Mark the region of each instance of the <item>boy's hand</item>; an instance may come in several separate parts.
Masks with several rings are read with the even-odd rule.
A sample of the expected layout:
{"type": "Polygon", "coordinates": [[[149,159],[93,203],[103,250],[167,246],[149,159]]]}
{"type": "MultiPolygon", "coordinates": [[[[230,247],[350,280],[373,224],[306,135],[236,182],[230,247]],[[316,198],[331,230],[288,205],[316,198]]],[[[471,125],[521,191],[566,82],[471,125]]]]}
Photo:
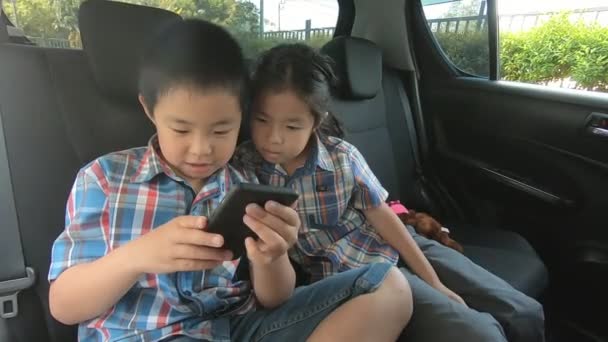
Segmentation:
{"type": "Polygon", "coordinates": [[[248,205],[246,209],[246,214],[243,219],[245,224],[256,233],[259,239],[247,238],[245,242],[248,258],[254,264],[259,264],[268,265],[286,253],[297,240],[297,236],[300,225],[300,220],[296,211],[292,208],[285,206],[273,201],[268,201],[263,208],[255,204],[248,205]]]}
{"type": "Polygon", "coordinates": [[[220,248],[224,242],[221,235],[204,232],[208,221],[205,217],[197,216],[181,216],[174,219],[133,241],[127,245],[130,250],[129,255],[134,268],[139,273],[170,273],[180,271],[191,271],[211,269],[232,258],[232,252],[220,248]]]}

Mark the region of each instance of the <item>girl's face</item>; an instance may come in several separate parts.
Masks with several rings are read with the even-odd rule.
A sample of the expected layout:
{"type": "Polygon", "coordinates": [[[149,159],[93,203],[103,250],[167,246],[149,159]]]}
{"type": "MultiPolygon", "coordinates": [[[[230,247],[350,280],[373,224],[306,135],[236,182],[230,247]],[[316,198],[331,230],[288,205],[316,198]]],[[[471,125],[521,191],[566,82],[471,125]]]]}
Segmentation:
{"type": "Polygon", "coordinates": [[[307,147],[315,128],[315,120],[310,108],[296,93],[290,90],[286,90],[278,92],[265,92],[257,98],[253,106],[252,129],[252,139],[258,151],[266,161],[275,164],[279,164],[290,174],[305,163],[308,154],[307,147]]]}

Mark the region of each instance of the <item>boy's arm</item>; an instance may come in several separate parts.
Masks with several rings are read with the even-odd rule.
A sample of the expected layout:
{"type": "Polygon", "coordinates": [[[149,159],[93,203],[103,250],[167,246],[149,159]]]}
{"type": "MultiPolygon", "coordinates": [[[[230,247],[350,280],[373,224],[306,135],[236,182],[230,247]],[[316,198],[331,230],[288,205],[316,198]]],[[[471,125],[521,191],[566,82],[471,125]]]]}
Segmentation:
{"type": "MultiPolygon", "coordinates": [[[[74,324],[91,319],[102,314],[117,302],[133,285],[139,276],[130,266],[129,257],[127,248],[119,248],[105,256],[108,246],[104,231],[108,233],[107,218],[108,213],[107,200],[103,180],[98,180],[89,167],[79,173],[67,204],[66,229],[57,239],[53,247],[51,267],[49,274],[50,285],[49,302],[52,315],[61,322],[67,324],[74,324]]],[[[100,167],[97,163],[90,167],[100,167]]]]}
{"type": "Polygon", "coordinates": [[[104,313],[119,301],[134,284],[140,275],[129,267],[129,258],[126,246],[123,248],[119,248],[107,255],[93,262],[80,264],[67,269],[55,280],[51,283],[49,297],[50,310],[54,318],[65,324],[76,324],[99,316],[104,313]]]}
{"type": "Polygon", "coordinates": [[[210,269],[232,258],[231,253],[218,248],[223,244],[222,236],[203,232],[207,222],[203,217],[191,216],[183,216],[177,217],[138,238],[112,250],[110,246],[109,238],[111,231],[109,220],[108,194],[106,180],[94,175],[104,173],[99,169],[93,172],[89,169],[78,175],[76,182],[68,201],[67,210],[66,229],[55,242],[52,253],[52,259],[49,275],[50,285],[49,302],[51,313],[58,320],[66,324],[76,324],[102,315],[118,302],[133,286],[143,274],[151,274],[210,269]]]}
{"type": "Polygon", "coordinates": [[[252,262],[251,267],[252,281],[256,297],[260,304],[265,308],[273,308],[278,306],[290,298],[295,288],[295,272],[286,254],[285,254],[269,264],[259,264],[252,262]]]}
{"type": "Polygon", "coordinates": [[[290,298],[294,290],[296,278],[294,269],[289,260],[287,251],[295,243],[300,223],[297,213],[291,208],[272,202],[267,202],[264,209],[254,204],[248,206],[244,221],[258,236],[258,240],[247,238],[246,242],[247,256],[250,261],[252,281],[256,297],[262,306],[266,308],[275,308],[290,298]]]}
{"type": "Polygon", "coordinates": [[[363,210],[367,219],[380,235],[391,246],[396,249],[413,272],[426,282],[449,297],[456,301],[466,305],[463,299],[445,286],[441,281],[429,262],[414,240],[409,232],[398,217],[385,202],[380,205],[380,206],[363,210]]]}

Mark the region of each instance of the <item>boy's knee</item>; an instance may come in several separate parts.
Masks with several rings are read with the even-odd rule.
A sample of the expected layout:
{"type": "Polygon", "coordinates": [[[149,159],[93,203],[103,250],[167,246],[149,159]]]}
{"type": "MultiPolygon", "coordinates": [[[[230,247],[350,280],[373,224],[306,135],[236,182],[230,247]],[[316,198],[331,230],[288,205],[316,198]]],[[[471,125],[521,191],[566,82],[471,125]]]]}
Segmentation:
{"type": "Polygon", "coordinates": [[[391,267],[387,274],[385,279],[378,290],[378,294],[384,298],[384,302],[395,307],[398,314],[402,315],[405,320],[409,320],[411,318],[413,310],[413,302],[412,291],[408,281],[399,269],[395,267],[391,267]]]}

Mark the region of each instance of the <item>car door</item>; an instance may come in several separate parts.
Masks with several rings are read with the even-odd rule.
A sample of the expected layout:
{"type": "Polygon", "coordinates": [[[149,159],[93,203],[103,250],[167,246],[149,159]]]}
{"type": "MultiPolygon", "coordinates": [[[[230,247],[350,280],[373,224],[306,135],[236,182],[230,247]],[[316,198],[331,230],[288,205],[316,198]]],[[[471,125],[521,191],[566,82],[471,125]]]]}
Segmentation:
{"type": "Polygon", "coordinates": [[[514,230],[528,238],[539,252],[550,270],[551,286],[547,307],[561,333],[582,340],[595,341],[608,336],[604,315],[595,315],[608,301],[603,285],[608,279],[608,90],[608,8],[595,6],[598,1],[554,2],[543,9],[537,2],[495,0],[463,0],[459,1],[423,0],[413,1],[410,7],[417,60],[421,77],[421,95],[433,166],[461,208],[472,220],[514,230]]]}

